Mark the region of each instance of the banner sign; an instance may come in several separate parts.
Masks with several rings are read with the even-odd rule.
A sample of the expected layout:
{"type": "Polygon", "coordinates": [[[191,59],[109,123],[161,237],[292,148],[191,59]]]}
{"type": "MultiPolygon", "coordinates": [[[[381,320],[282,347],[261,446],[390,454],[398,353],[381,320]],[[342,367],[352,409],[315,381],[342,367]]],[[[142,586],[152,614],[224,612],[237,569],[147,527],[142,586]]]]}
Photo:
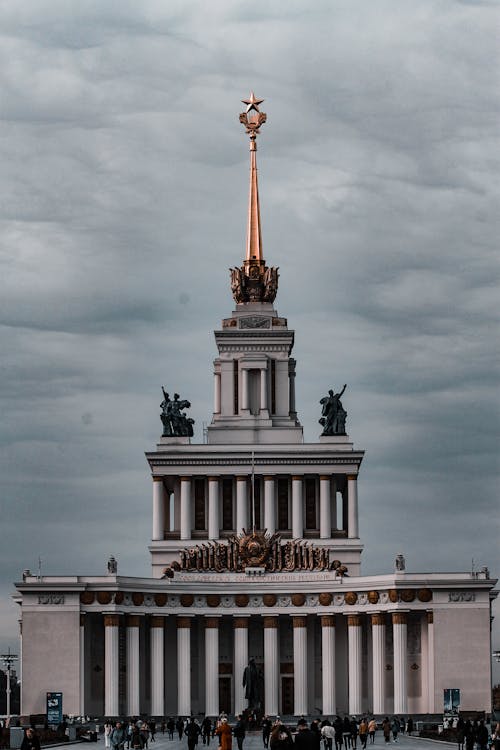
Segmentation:
{"type": "Polygon", "coordinates": [[[59,725],[63,720],[63,692],[47,692],[47,723],[50,725],[59,725]]]}
{"type": "Polygon", "coordinates": [[[456,715],[459,713],[460,705],[460,689],[453,688],[444,689],[444,713],[447,714],[456,715]]]}

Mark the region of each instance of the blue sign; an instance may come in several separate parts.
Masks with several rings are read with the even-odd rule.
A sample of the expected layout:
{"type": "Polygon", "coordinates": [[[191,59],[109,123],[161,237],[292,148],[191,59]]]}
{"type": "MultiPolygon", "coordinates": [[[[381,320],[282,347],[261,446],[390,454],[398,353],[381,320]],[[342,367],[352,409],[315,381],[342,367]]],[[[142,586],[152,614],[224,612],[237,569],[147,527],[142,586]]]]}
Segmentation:
{"type": "Polygon", "coordinates": [[[460,689],[447,688],[449,689],[444,689],[444,713],[447,714],[456,715],[459,713],[460,705],[460,689]]]}
{"type": "Polygon", "coordinates": [[[47,692],[47,723],[50,725],[59,725],[63,720],[63,692],[47,692]]]}

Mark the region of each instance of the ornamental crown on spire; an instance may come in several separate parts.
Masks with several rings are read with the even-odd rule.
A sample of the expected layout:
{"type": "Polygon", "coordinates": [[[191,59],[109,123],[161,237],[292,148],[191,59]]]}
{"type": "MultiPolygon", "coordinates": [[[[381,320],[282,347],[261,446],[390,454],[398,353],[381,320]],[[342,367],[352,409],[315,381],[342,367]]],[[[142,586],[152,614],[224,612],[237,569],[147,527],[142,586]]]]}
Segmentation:
{"type": "Polygon", "coordinates": [[[263,258],[256,158],[256,139],[261,127],[266,121],[267,115],[259,110],[259,105],[265,100],[257,98],[252,91],[249,98],[241,101],[246,105],[246,110],[238,116],[240,121],[245,127],[246,132],[250,137],[250,178],[248,211],[246,253],[243,266],[230,269],[231,277],[231,287],[235,303],[268,302],[272,303],[276,296],[278,285],[278,268],[267,267],[263,258]]]}

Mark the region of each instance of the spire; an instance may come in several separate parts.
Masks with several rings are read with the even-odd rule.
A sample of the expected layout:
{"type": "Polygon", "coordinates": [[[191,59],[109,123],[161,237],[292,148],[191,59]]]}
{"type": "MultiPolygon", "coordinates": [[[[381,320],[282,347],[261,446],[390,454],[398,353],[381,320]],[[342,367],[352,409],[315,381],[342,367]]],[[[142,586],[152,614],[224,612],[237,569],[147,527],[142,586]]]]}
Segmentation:
{"type": "Polygon", "coordinates": [[[231,273],[231,287],[235,301],[240,304],[250,302],[273,302],[277,293],[278,279],[278,269],[266,266],[263,258],[256,156],[257,147],[255,143],[261,127],[266,121],[267,115],[259,110],[259,105],[265,100],[256,98],[252,91],[250,97],[242,102],[247,105],[246,111],[240,114],[239,118],[250,138],[250,175],[246,251],[243,267],[230,269],[231,273]]]}

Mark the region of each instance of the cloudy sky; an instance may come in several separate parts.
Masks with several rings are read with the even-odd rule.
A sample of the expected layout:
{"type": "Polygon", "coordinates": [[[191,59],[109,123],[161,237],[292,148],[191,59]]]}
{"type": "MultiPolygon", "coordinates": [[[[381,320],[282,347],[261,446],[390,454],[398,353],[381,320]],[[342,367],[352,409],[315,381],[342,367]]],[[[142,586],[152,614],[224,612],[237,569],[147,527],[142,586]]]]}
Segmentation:
{"type": "Polygon", "coordinates": [[[395,554],[404,551],[409,571],[466,571],[486,565],[498,575],[498,300],[499,8],[496,2],[465,0],[305,0],[131,1],[4,0],[0,2],[2,134],[0,296],[1,405],[0,495],[2,524],[0,602],[0,647],[16,647],[17,611],[9,596],[24,567],[35,569],[40,555],[44,573],[102,573],[110,554],[117,556],[121,574],[147,574],[151,516],[151,485],[144,451],[152,449],[160,433],[159,408],[162,384],[192,400],[197,442],[211,417],[213,329],[233,309],[227,267],[241,262],[244,253],[248,158],[247,141],[237,116],[251,88],[264,100],[268,119],[258,144],[264,250],[267,261],[281,268],[277,308],[296,332],[298,410],[308,441],[318,439],[318,401],[329,387],[349,383],[344,399],[351,438],[367,452],[359,485],[365,573],[390,572],[395,554]]]}

